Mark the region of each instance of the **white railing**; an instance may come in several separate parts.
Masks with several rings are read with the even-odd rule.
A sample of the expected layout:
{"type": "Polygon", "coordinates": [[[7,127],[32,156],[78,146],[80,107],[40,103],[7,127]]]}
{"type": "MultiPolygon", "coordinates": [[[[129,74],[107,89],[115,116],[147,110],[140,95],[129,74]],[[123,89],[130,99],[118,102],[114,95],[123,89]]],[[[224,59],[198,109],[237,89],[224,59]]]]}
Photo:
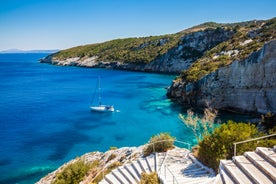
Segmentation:
{"type": "MultiPolygon", "coordinates": [[[[173,183],[174,184],[179,184],[179,182],[178,182],[176,177],[173,173],[168,167],[166,164],[167,152],[166,155],[157,172],[157,170],[156,170],[159,177],[162,181],[165,184],[167,179],[170,178],[172,179],[173,183]]],[[[191,144],[186,142],[175,140],[173,140],[174,143],[178,143],[183,144],[187,147],[189,151],[191,147],[191,144]]],[[[151,144],[153,144],[161,142],[169,141],[167,140],[162,140],[164,141],[160,141],[153,143],[151,144]]],[[[154,152],[155,154],[155,149],[154,152]]]]}
{"type": "Polygon", "coordinates": [[[234,144],[234,156],[236,156],[236,145],[244,143],[253,141],[263,139],[270,137],[276,136],[276,134],[271,134],[269,135],[268,135],[260,137],[247,140],[243,141],[236,142],[232,143],[234,144]]]}
{"type": "MultiPolygon", "coordinates": [[[[165,164],[166,155],[160,167],[161,168],[157,168],[156,154],[156,145],[157,143],[166,142],[174,142],[182,144],[186,146],[187,147],[186,149],[190,150],[191,148],[191,144],[186,142],[175,140],[163,140],[152,143],[146,144],[144,145],[146,146],[151,146],[152,144],[152,150],[155,155],[155,170],[159,176],[160,178],[162,171],[161,167],[163,170],[165,178],[161,178],[165,184],[165,181],[168,176],[168,173],[173,179],[173,184],[178,184],[178,181],[177,181],[175,176],[174,175],[165,164]]],[[[100,172],[99,172],[92,178],[91,182],[92,182],[100,175],[102,175],[102,179],[104,179],[105,171],[106,170],[108,166],[117,161],[123,156],[121,152],[117,157],[112,163],[106,164],[107,159],[104,162],[105,165],[103,167],[100,172]]],[[[132,160],[132,152],[125,160],[125,162],[129,162],[129,160],[131,164],[132,160]]],[[[108,159],[116,150],[115,149],[112,153],[111,152],[107,158],[108,159]]]]}
{"type": "Polygon", "coordinates": [[[179,183],[176,178],[176,177],[172,172],[167,166],[168,165],[164,164],[160,167],[160,173],[158,173],[159,177],[162,181],[162,183],[166,184],[166,182],[168,178],[171,177],[173,181],[173,184],[179,184],[179,183]],[[169,173],[169,176],[168,175],[169,173]]]}

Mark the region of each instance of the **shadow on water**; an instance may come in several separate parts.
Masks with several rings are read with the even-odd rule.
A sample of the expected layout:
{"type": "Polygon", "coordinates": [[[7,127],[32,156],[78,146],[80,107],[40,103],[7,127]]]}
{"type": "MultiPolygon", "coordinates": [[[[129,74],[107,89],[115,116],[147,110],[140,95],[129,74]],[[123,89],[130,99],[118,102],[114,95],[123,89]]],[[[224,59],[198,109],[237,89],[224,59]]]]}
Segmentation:
{"type": "Polygon", "coordinates": [[[12,163],[12,161],[13,160],[9,159],[5,158],[7,159],[0,159],[0,166],[6,166],[12,163]]]}
{"type": "Polygon", "coordinates": [[[91,111],[91,112],[81,117],[79,117],[73,121],[73,126],[74,130],[80,130],[78,131],[86,130],[90,130],[99,128],[105,126],[112,126],[116,124],[116,122],[110,120],[113,114],[113,112],[97,112],[91,111]]]}
{"type": "Polygon", "coordinates": [[[104,123],[101,121],[94,121],[90,122],[86,121],[82,121],[84,122],[79,123],[81,122],[76,122],[74,125],[75,128],[79,130],[88,130],[95,129],[105,126],[112,126],[116,124],[116,122],[114,121],[105,121],[104,123]]]}
{"type": "Polygon", "coordinates": [[[116,134],[118,135],[114,135],[114,139],[117,141],[121,141],[126,139],[124,138],[128,137],[122,134],[116,134]]]}
{"type": "Polygon", "coordinates": [[[16,176],[12,176],[7,178],[0,179],[0,184],[12,184],[17,183],[26,182],[31,180],[32,181],[35,179],[39,180],[41,178],[47,174],[55,170],[54,168],[39,168],[39,169],[28,171],[26,171],[26,172],[16,176]]]}
{"type": "MultiPolygon", "coordinates": [[[[33,138],[33,140],[31,140],[23,142],[22,147],[19,149],[25,149],[25,151],[30,151],[38,147],[41,148],[50,148],[53,152],[48,156],[47,160],[54,161],[60,160],[65,158],[72,148],[77,144],[86,142],[90,142],[91,137],[81,133],[80,131],[72,130],[63,130],[65,131],[50,133],[46,135],[37,134],[36,137],[38,138],[33,138]]],[[[94,138],[92,139],[97,141],[98,142],[102,140],[95,138],[94,138]]]]}

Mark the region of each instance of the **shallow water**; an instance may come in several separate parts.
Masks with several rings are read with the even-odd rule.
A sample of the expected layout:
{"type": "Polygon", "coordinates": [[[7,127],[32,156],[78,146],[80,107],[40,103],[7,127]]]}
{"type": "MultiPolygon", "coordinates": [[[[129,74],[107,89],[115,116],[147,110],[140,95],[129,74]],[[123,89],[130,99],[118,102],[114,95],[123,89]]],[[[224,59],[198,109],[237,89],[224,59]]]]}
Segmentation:
{"type": "MultiPolygon", "coordinates": [[[[195,144],[193,133],[178,119],[178,113],[185,113],[186,109],[166,98],[166,87],[170,85],[175,76],[101,69],[97,69],[74,67],[62,67],[39,63],[38,60],[47,54],[0,54],[0,148],[0,183],[33,183],[65,162],[85,153],[97,150],[106,151],[112,146],[120,147],[127,146],[138,146],[147,142],[152,135],[162,132],[169,132],[179,140],[195,144]],[[97,78],[101,77],[101,92],[103,104],[113,104],[116,112],[110,113],[101,113],[91,112],[89,108],[97,83],[97,78]]],[[[222,115],[222,118],[240,118],[243,116],[222,115]]]]}
{"type": "Polygon", "coordinates": [[[137,146],[145,143],[154,134],[162,132],[168,132],[180,139],[192,142],[193,137],[190,131],[186,129],[178,119],[178,114],[182,108],[165,97],[165,87],[169,86],[174,76],[143,73],[111,70],[70,67],[62,67],[38,63],[38,59],[44,57],[46,54],[0,54],[0,61],[0,129],[1,146],[0,155],[0,183],[33,183],[48,172],[56,168],[63,163],[87,152],[98,150],[103,151],[108,150],[110,146],[137,146]],[[101,91],[103,103],[114,105],[117,112],[111,113],[96,113],[88,110],[96,87],[98,75],[101,77],[101,91]]]}

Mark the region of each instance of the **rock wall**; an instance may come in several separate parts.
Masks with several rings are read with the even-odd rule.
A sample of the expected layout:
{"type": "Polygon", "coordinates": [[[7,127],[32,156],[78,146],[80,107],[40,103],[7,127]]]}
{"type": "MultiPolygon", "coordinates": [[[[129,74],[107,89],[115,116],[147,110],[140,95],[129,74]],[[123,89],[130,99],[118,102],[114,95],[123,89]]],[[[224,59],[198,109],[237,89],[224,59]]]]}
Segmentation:
{"type": "Polygon", "coordinates": [[[204,107],[208,103],[215,108],[219,109],[232,110],[242,112],[265,113],[270,111],[271,112],[276,113],[276,39],[264,45],[262,49],[253,53],[244,61],[235,61],[227,67],[221,68],[198,81],[194,83],[187,83],[179,79],[174,81],[168,91],[167,95],[178,100],[183,103],[198,107],[204,107]]]}
{"type": "MultiPolygon", "coordinates": [[[[181,37],[177,45],[174,47],[168,50],[168,52],[155,58],[152,62],[146,64],[144,63],[136,63],[124,61],[98,61],[98,56],[79,58],[81,57],[67,58],[62,60],[54,58],[54,54],[50,55],[43,59],[41,59],[41,62],[48,63],[65,66],[78,66],[87,67],[108,68],[119,69],[123,70],[144,71],[148,72],[169,73],[178,73],[189,68],[191,64],[204,54],[204,52],[214,47],[218,44],[229,39],[234,35],[233,31],[228,30],[221,28],[215,29],[207,29],[203,31],[194,32],[181,37]]],[[[162,40],[159,41],[162,42],[162,40]]]]}
{"type": "Polygon", "coordinates": [[[206,51],[214,47],[220,43],[225,41],[229,39],[233,36],[233,31],[227,30],[220,28],[215,29],[207,29],[203,31],[195,32],[186,35],[181,38],[177,46],[171,49],[165,54],[157,58],[153,61],[145,66],[145,71],[150,71],[170,73],[179,73],[184,70],[188,69],[192,63],[202,56],[206,51]]]}

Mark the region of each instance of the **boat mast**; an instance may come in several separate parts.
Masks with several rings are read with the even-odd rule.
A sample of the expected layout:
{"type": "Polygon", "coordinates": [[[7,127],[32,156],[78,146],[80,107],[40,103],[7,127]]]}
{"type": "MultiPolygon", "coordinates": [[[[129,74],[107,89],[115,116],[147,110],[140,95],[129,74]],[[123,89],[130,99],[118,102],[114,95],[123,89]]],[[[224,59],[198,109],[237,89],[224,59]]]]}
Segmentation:
{"type": "Polygon", "coordinates": [[[99,101],[99,105],[101,105],[101,92],[100,81],[100,77],[98,77],[98,93],[99,97],[98,95],[99,101]]]}

